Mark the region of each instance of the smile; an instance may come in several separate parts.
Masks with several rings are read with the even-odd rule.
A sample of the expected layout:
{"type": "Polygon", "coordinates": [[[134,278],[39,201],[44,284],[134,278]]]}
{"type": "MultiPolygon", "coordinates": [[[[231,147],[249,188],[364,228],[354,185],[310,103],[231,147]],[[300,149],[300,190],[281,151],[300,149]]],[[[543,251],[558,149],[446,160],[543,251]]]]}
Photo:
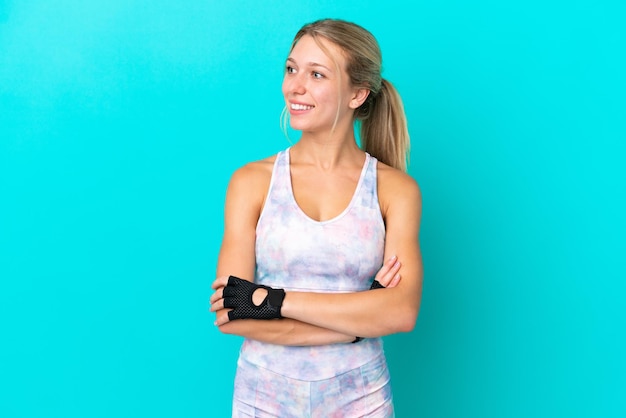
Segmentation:
{"type": "Polygon", "coordinates": [[[289,105],[292,110],[309,110],[313,108],[314,108],[314,106],[299,104],[293,103],[289,105]]]}

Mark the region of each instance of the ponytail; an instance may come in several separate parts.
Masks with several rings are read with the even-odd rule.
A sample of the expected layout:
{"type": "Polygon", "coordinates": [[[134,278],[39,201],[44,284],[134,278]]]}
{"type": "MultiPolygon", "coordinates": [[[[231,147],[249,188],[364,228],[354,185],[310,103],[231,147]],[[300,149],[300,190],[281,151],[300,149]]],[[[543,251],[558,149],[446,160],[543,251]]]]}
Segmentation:
{"type": "Polygon", "coordinates": [[[376,93],[370,91],[370,96],[357,112],[355,116],[362,121],[360,131],[362,148],[381,162],[403,171],[407,171],[408,154],[410,146],[410,139],[407,126],[407,122],[402,101],[395,87],[388,80],[382,79],[380,90],[376,93]]]}

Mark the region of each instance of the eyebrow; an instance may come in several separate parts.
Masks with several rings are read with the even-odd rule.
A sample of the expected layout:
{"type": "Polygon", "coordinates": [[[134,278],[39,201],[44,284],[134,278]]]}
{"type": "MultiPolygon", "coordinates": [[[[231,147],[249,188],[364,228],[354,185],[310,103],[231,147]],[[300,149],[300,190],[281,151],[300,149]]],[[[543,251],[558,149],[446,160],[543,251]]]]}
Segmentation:
{"type": "MultiPolygon", "coordinates": [[[[306,64],[309,66],[316,67],[320,67],[325,69],[330,72],[332,72],[332,70],[326,66],[315,62],[310,62],[306,64]]],[[[297,64],[295,60],[293,58],[289,57],[287,60],[287,62],[291,62],[295,64],[297,64]]]]}

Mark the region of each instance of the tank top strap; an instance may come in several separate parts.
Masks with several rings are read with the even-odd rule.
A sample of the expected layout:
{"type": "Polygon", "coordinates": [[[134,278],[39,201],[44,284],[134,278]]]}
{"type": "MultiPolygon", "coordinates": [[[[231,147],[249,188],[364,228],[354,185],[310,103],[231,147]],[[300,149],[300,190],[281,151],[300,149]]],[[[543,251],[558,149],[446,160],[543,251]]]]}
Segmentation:
{"type": "Polygon", "coordinates": [[[358,197],[358,206],[369,208],[379,208],[377,189],[377,159],[374,157],[366,153],[365,171],[362,179],[358,197]]]}
{"type": "Polygon", "coordinates": [[[277,153],[274,163],[270,183],[267,194],[265,203],[260,215],[259,222],[269,212],[271,216],[275,211],[282,212],[290,200],[289,194],[291,189],[290,179],[289,154],[289,148],[277,153]]]}
{"type": "Polygon", "coordinates": [[[273,202],[285,203],[290,200],[291,182],[290,169],[289,152],[290,148],[281,151],[277,154],[273,170],[271,184],[268,197],[271,197],[273,202]]]}

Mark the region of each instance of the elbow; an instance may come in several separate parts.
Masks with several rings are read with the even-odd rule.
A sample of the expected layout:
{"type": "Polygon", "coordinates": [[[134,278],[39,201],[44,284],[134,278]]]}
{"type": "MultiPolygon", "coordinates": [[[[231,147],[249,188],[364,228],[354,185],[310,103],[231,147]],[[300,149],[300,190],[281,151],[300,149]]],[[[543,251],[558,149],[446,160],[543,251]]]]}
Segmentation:
{"type": "Polygon", "coordinates": [[[417,317],[417,311],[406,310],[405,312],[396,312],[395,316],[394,314],[390,313],[390,317],[394,318],[381,321],[378,327],[368,329],[368,331],[356,332],[357,335],[360,335],[365,338],[372,338],[401,333],[406,333],[410,332],[415,328],[417,317]]]}
{"type": "Polygon", "coordinates": [[[406,309],[398,315],[398,319],[395,325],[396,325],[395,333],[407,333],[412,331],[415,327],[417,321],[418,313],[418,309],[406,309]]]}
{"type": "Polygon", "coordinates": [[[396,331],[396,333],[406,333],[411,332],[415,328],[416,322],[416,317],[412,317],[414,318],[407,318],[400,322],[396,331]]]}

